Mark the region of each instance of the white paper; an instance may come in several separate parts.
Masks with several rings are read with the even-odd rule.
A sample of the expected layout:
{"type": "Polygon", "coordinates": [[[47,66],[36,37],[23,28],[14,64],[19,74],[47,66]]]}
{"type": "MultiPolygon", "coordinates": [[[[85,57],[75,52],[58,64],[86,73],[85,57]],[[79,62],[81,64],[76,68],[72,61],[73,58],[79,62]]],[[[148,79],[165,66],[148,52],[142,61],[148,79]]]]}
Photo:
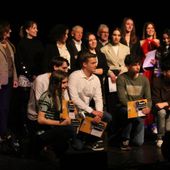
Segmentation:
{"type": "Polygon", "coordinates": [[[108,79],[109,92],[116,92],[117,90],[116,83],[112,83],[111,78],[109,76],[108,79]]]}
{"type": "Polygon", "coordinates": [[[71,119],[75,119],[75,113],[73,112],[69,112],[69,118],[71,119]]]}
{"type": "Polygon", "coordinates": [[[137,110],[138,116],[138,117],[147,116],[141,111],[143,110],[139,110],[138,112],[137,110]]]}
{"type": "Polygon", "coordinates": [[[95,130],[97,129],[92,129],[91,134],[92,135],[99,137],[101,137],[103,132],[104,131],[95,130]]]}
{"type": "Polygon", "coordinates": [[[143,64],[143,68],[153,67],[154,65],[150,62],[154,59],[155,59],[156,50],[151,50],[153,51],[149,51],[149,52],[145,54],[146,57],[143,64]]]}

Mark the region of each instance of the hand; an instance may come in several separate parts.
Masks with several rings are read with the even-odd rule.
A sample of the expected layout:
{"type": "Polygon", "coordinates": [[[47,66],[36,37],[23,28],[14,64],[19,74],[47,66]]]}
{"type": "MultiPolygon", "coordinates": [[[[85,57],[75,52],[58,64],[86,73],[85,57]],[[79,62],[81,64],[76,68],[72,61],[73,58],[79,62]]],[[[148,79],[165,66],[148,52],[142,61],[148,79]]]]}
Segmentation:
{"type": "Polygon", "coordinates": [[[160,102],[162,103],[157,103],[155,104],[156,108],[160,109],[164,109],[162,108],[166,107],[170,105],[166,102],[160,102]]]}
{"type": "Polygon", "coordinates": [[[148,114],[150,113],[151,109],[147,107],[143,109],[142,110],[143,114],[147,115],[148,114]]]}
{"type": "Polygon", "coordinates": [[[15,80],[13,83],[13,88],[17,88],[18,86],[18,81],[15,80]]]}
{"type": "Polygon", "coordinates": [[[117,76],[111,71],[109,71],[109,76],[111,79],[112,83],[115,83],[117,78],[117,76]]]}
{"type": "Polygon", "coordinates": [[[70,125],[71,123],[71,119],[69,118],[67,118],[63,120],[60,124],[60,125],[67,126],[65,125],[70,125]]]}
{"type": "Polygon", "coordinates": [[[157,61],[155,60],[157,59],[151,59],[150,63],[153,65],[155,65],[157,61]]]}
{"type": "Polygon", "coordinates": [[[35,80],[37,76],[35,75],[32,76],[33,82],[35,80]]]}
{"type": "Polygon", "coordinates": [[[103,117],[103,113],[101,111],[97,111],[93,110],[92,114],[96,116],[99,116],[101,119],[103,117]]]}
{"type": "Polygon", "coordinates": [[[101,117],[100,116],[96,116],[93,118],[93,122],[98,123],[101,121],[101,117]]]}
{"type": "Polygon", "coordinates": [[[113,75],[111,76],[110,76],[112,84],[113,83],[115,83],[117,78],[117,76],[113,75]]]}
{"type": "Polygon", "coordinates": [[[103,69],[101,68],[99,68],[97,69],[92,73],[99,75],[102,75],[103,73],[103,69]]]}

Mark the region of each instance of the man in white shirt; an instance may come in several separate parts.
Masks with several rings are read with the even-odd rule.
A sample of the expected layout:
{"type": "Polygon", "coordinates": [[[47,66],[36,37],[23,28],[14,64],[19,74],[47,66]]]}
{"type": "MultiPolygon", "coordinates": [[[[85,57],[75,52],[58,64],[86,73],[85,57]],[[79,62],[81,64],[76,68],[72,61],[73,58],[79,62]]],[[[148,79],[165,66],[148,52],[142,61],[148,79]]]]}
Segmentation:
{"type": "Polygon", "coordinates": [[[89,52],[81,52],[78,58],[81,66],[81,70],[75,71],[69,76],[69,84],[68,82],[70,96],[74,103],[80,111],[82,110],[90,114],[94,117],[93,121],[97,123],[98,123],[102,120],[109,122],[112,119],[110,114],[106,113],[103,112],[103,101],[102,96],[101,85],[99,79],[94,73],[96,69],[97,65],[97,61],[96,54],[93,54],[89,52]],[[93,98],[95,105],[93,109],[90,105],[90,103],[93,98]]]}
{"type": "Polygon", "coordinates": [[[75,104],[78,108],[78,109],[86,111],[88,113],[94,114],[95,115],[95,119],[99,121],[103,116],[103,104],[101,88],[100,82],[97,76],[92,73],[95,72],[97,64],[96,55],[95,55],[88,52],[86,53],[81,53],[83,54],[79,57],[82,68],[83,69],[74,72],[70,75],[69,80],[69,90],[71,97],[71,98],[75,104]],[[95,102],[95,109],[89,106],[89,105],[92,98],[95,102]]]}

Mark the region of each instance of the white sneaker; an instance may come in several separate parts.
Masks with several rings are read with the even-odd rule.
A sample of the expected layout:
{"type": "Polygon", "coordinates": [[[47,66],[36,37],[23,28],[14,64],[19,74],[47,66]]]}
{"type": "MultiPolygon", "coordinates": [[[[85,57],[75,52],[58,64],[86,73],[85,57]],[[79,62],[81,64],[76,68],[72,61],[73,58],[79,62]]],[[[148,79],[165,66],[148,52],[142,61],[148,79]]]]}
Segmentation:
{"type": "Polygon", "coordinates": [[[152,129],[152,133],[154,134],[158,134],[157,126],[155,125],[153,125],[151,129],[152,129]]]}
{"type": "Polygon", "coordinates": [[[163,145],[163,141],[164,140],[161,139],[157,140],[157,145],[156,143],[157,147],[161,148],[162,143],[163,145]]]}

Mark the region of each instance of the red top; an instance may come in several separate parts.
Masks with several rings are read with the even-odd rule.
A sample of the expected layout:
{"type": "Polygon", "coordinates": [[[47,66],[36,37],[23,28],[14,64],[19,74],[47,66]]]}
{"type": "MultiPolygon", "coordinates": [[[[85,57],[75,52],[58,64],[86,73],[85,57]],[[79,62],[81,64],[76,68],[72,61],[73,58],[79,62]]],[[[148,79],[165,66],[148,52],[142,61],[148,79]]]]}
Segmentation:
{"type": "MultiPolygon", "coordinates": [[[[154,41],[154,39],[145,39],[144,42],[141,47],[144,55],[143,55],[142,60],[142,65],[143,63],[143,62],[146,56],[145,55],[147,53],[150,51],[151,51],[158,48],[159,44],[154,41]]],[[[143,73],[149,80],[151,82],[153,74],[154,68],[149,68],[144,70],[143,69],[143,73]]]]}

